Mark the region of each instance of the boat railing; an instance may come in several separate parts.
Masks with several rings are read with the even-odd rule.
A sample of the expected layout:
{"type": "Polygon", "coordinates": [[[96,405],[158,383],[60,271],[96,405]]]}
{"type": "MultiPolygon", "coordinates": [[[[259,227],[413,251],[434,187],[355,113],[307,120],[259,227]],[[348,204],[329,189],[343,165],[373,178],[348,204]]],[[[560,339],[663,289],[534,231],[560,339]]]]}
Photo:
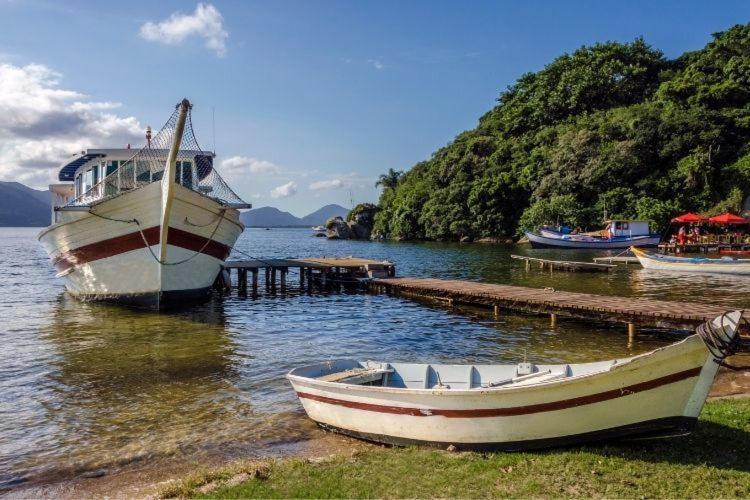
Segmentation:
{"type": "MultiPolygon", "coordinates": [[[[154,137],[147,135],[147,144],[126,161],[121,161],[116,169],[70,202],[64,208],[71,209],[87,206],[100,201],[111,198],[162,180],[176,125],[179,105],[171,117],[154,137]]],[[[175,181],[182,186],[204,195],[229,208],[251,208],[227,184],[213,166],[214,153],[202,151],[195,138],[192,126],[191,113],[189,109],[175,160],[175,181]]]]}

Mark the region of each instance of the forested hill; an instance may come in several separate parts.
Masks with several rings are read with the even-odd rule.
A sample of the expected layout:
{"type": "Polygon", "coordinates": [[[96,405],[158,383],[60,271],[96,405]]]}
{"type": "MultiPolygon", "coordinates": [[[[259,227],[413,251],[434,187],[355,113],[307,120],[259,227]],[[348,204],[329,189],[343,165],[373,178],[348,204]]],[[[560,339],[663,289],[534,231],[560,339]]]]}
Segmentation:
{"type": "Polygon", "coordinates": [[[640,38],[631,43],[602,43],[558,57],[539,72],[526,74],[499,96],[498,105],[480,118],[477,128],[459,134],[454,141],[402,175],[381,176],[383,188],[374,231],[396,239],[447,239],[514,236],[522,229],[558,221],[590,228],[600,226],[605,205],[609,216],[648,219],[662,226],[675,213],[686,210],[708,213],[740,209],[745,196],[750,194],[750,23],[715,34],[712,41],[702,49],[671,60],[640,38]]]}

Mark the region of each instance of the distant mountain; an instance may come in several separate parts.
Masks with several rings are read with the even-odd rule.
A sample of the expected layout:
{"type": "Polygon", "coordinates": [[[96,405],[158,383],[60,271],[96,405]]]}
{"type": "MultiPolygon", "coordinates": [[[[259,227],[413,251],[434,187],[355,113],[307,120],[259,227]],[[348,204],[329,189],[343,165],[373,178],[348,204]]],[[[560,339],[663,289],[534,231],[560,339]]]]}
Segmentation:
{"type": "Polygon", "coordinates": [[[273,207],[263,207],[250,210],[241,214],[241,220],[247,227],[298,227],[304,225],[299,218],[287,212],[285,212],[273,207]]]}
{"type": "Polygon", "coordinates": [[[345,219],[350,210],[336,204],[329,204],[315,211],[308,215],[301,218],[302,225],[311,226],[323,225],[330,217],[340,216],[345,219]]]}
{"type": "Polygon", "coordinates": [[[328,218],[336,216],[346,217],[348,213],[348,209],[335,204],[331,204],[323,207],[306,216],[299,218],[287,212],[285,212],[273,207],[263,207],[255,209],[242,213],[241,219],[244,224],[249,227],[310,227],[324,224],[328,218]]]}
{"type": "Polygon", "coordinates": [[[0,182],[0,227],[43,227],[49,225],[51,220],[51,197],[49,191],[35,190],[17,182],[0,182]]]}

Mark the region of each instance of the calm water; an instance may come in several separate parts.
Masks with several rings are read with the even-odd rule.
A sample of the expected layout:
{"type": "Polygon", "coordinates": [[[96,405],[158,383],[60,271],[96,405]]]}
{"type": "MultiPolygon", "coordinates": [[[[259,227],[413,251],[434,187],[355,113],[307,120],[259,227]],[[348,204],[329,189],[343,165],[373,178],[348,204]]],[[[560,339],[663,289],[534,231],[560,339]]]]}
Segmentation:
{"type": "MultiPolygon", "coordinates": [[[[138,461],[178,460],[218,452],[230,458],[255,453],[280,443],[316,437],[319,432],[305,417],[283,375],[292,367],[334,357],[349,357],[407,361],[516,362],[527,352],[530,360],[541,362],[593,360],[642,352],[669,341],[664,335],[644,333],[629,347],[622,328],[603,328],[581,322],[561,321],[553,331],[545,318],[506,316],[495,322],[485,311],[454,312],[393,297],[340,293],[257,298],[219,297],[193,310],[169,313],[147,313],[114,306],[79,302],[67,296],[36,240],[37,229],[0,229],[0,339],[0,489],[35,481],[62,479],[88,470],[138,461]]],[[[237,247],[253,255],[275,257],[353,255],[394,261],[400,275],[457,278],[608,294],[709,301],[730,306],[750,306],[750,280],[732,277],[693,277],[646,272],[635,266],[621,267],[613,274],[572,274],[525,271],[522,264],[509,261],[510,250],[498,246],[330,241],[311,237],[308,230],[250,230],[245,231],[237,247]]],[[[517,248],[511,251],[552,257],[560,253],[517,248]]],[[[564,254],[588,259],[595,254],[564,254]]]]}

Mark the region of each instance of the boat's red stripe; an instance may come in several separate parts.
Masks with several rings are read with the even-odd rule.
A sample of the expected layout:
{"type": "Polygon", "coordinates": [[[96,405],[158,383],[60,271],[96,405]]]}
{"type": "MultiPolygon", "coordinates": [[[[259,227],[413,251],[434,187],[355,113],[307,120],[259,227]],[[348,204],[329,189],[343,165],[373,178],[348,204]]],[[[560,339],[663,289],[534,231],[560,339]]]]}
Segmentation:
{"type": "Polygon", "coordinates": [[[344,400],[302,392],[296,392],[299,397],[339,406],[362,410],[384,413],[422,417],[427,416],[441,416],[449,418],[469,418],[514,416],[560,410],[601,402],[649,390],[686,379],[698,376],[703,367],[697,367],[648,381],[635,384],[622,388],[570,399],[524,406],[501,408],[464,409],[425,409],[373,404],[344,400]]]}
{"type": "MultiPolygon", "coordinates": [[[[143,229],[143,237],[138,231],[86,245],[77,248],[63,253],[53,259],[53,264],[59,271],[63,271],[71,267],[110,257],[141,248],[145,248],[144,237],[150,246],[159,244],[159,236],[160,230],[159,226],[143,229]]],[[[170,227],[168,233],[168,244],[189,250],[198,251],[224,261],[229,255],[231,248],[225,244],[179,229],[170,227]]]]}

